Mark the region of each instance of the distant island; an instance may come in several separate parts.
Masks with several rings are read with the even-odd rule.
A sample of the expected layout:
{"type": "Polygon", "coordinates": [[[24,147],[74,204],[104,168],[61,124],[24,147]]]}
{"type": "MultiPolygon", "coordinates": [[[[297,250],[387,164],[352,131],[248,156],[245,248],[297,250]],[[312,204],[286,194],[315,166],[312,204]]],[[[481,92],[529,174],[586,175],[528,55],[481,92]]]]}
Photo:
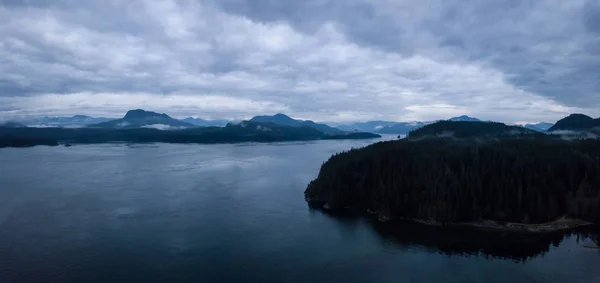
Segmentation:
{"type": "MultiPolygon", "coordinates": [[[[286,125],[278,124],[277,121],[269,122],[245,121],[228,123],[225,127],[202,127],[186,122],[175,119],[165,114],[137,109],[128,111],[123,118],[111,120],[78,128],[63,128],[51,127],[35,128],[13,123],[0,126],[0,147],[68,144],[83,143],[129,142],[134,143],[151,143],[155,142],[170,143],[222,143],[255,142],[303,141],[314,140],[361,139],[379,138],[382,136],[376,134],[359,132],[331,131],[324,129],[322,125],[309,121],[304,121],[299,125],[286,125]]],[[[278,114],[280,118],[284,114],[278,114]]]]}
{"type": "Polygon", "coordinates": [[[410,132],[407,138],[395,141],[381,142],[362,148],[336,154],[323,164],[317,178],[310,183],[305,192],[305,199],[312,205],[329,211],[358,210],[373,213],[380,221],[390,221],[396,219],[406,219],[430,225],[463,225],[485,229],[536,232],[546,232],[600,223],[600,141],[596,139],[564,140],[559,136],[544,134],[518,126],[509,126],[501,123],[440,121],[410,132]]]}

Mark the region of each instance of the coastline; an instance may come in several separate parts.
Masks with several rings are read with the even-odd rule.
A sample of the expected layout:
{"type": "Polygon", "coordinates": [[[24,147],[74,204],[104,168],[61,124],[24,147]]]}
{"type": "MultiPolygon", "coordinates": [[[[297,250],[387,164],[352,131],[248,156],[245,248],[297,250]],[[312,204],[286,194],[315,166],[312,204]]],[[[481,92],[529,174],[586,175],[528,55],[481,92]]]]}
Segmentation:
{"type": "MultiPolygon", "coordinates": [[[[594,223],[580,219],[570,218],[565,215],[551,222],[532,224],[487,220],[472,222],[456,222],[444,223],[432,220],[405,217],[395,218],[383,215],[369,209],[366,209],[361,212],[373,218],[382,223],[388,223],[396,220],[409,221],[423,225],[429,226],[448,227],[460,227],[491,231],[506,232],[537,233],[551,233],[571,230],[584,227],[590,227],[595,225],[594,223]]],[[[328,213],[334,213],[340,209],[332,209],[326,204],[322,205],[317,205],[318,209],[328,213]]],[[[305,199],[311,206],[320,203],[311,199],[305,199]]]]}

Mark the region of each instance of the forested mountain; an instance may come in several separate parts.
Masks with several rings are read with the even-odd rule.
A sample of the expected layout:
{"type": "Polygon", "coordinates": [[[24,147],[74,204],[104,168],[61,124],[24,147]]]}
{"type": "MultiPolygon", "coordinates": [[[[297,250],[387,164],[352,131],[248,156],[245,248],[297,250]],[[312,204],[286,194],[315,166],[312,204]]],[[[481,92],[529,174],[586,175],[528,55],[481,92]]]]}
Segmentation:
{"type": "Polygon", "coordinates": [[[214,127],[214,126],[218,127],[222,127],[226,125],[229,121],[225,120],[209,120],[197,118],[187,117],[189,118],[182,119],[181,121],[192,124],[197,126],[208,127],[214,127]]]}
{"type": "Polygon", "coordinates": [[[586,130],[591,129],[596,127],[600,127],[600,118],[594,119],[586,115],[582,114],[572,114],[567,117],[560,120],[553,126],[548,131],[569,130],[573,131],[582,130],[586,130]]]}
{"type": "Polygon", "coordinates": [[[10,121],[6,121],[8,122],[0,122],[0,127],[11,128],[20,128],[27,127],[27,126],[21,123],[10,121]]]}
{"type": "Polygon", "coordinates": [[[129,129],[146,127],[150,128],[167,129],[171,129],[192,128],[197,126],[172,118],[165,113],[160,114],[155,112],[142,110],[143,109],[137,109],[135,110],[129,110],[123,118],[96,124],[88,125],[88,127],[93,128],[123,129],[129,129]]]}
{"type": "Polygon", "coordinates": [[[54,146],[58,145],[57,141],[52,139],[46,138],[28,137],[24,137],[5,135],[0,134],[0,148],[9,147],[31,147],[39,145],[43,145],[54,146]]]}
{"type": "Polygon", "coordinates": [[[459,122],[449,121],[440,121],[411,131],[408,136],[410,138],[435,137],[454,137],[458,138],[479,137],[496,137],[521,136],[542,137],[546,135],[518,126],[509,126],[502,123],[494,122],[477,122],[457,121],[459,122]]]}
{"type": "Polygon", "coordinates": [[[481,140],[471,139],[425,138],[417,141],[410,139],[377,143],[367,147],[336,154],[323,164],[317,178],[310,183],[305,192],[305,199],[314,204],[325,205],[329,208],[357,207],[375,212],[383,219],[404,217],[444,223],[491,220],[524,223],[542,223],[552,221],[564,215],[600,224],[600,140],[565,141],[558,139],[518,139],[510,138],[481,140]]]}
{"type": "Polygon", "coordinates": [[[97,117],[92,117],[84,115],[75,115],[70,117],[48,117],[36,118],[23,121],[23,123],[29,126],[34,127],[78,127],[105,122],[113,120],[109,118],[97,117]]]}
{"type": "Polygon", "coordinates": [[[293,127],[310,127],[318,130],[324,133],[333,134],[338,134],[343,132],[342,130],[328,126],[328,125],[316,123],[312,121],[308,120],[297,120],[290,117],[284,114],[279,113],[272,116],[256,116],[249,120],[251,122],[270,123],[278,125],[293,127]]]}
{"type": "Polygon", "coordinates": [[[121,128],[117,129],[109,128],[0,128],[0,137],[6,136],[30,139],[44,139],[53,140],[63,143],[93,143],[122,142],[145,143],[154,142],[177,143],[231,143],[252,141],[259,142],[291,141],[333,139],[356,139],[379,138],[379,135],[368,133],[351,133],[327,134],[310,127],[290,127],[267,123],[243,121],[239,123],[230,123],[224,127],[197,127],[185,129],[165,131],[152,128],[121,128]]]}
{"type": "Polygon", "coordinates": [[[377,131],[378,133],[387,134],[400,134],[404,135],[409,133],[411,131],[419,128],[424,126],[428,124],[428,122],[403,122],[401,123],[397,123],[393,125],[385,127],[382,128],[377,131]]]}

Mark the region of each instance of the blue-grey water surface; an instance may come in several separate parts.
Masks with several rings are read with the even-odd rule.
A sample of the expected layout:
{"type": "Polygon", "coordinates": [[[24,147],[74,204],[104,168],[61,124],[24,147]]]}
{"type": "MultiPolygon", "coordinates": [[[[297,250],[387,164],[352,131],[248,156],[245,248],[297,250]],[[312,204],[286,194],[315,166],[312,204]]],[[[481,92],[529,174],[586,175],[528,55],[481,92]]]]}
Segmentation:
{"type": "Polygon", "coordinates": [[[443,230],[399,228],[395,237],[371,219],[357,217],[332,217],[308,208],[302,195],[309,181],[315,178],[321,164],[333,153],[369,144],[374,140],[356,141],[325,141],[258,144],[185,145],[171,144],[130,145],[120,144],[78,145],[71,147],[37,147],[25,149],[0,149],[0,282],[482,282],[600,282],[600,251],[593,241],[577,234],[558,236],[547,242],[534,240],[522,247],[530,247],[531,252],[517,249],[514,254],[531,253],[525,260],[515,260],[502,245],[490,244],[492,252],[474,252],[452,241],[445,243],[450,238],[469,239],[461,234],[444,235],[443,230]]]}

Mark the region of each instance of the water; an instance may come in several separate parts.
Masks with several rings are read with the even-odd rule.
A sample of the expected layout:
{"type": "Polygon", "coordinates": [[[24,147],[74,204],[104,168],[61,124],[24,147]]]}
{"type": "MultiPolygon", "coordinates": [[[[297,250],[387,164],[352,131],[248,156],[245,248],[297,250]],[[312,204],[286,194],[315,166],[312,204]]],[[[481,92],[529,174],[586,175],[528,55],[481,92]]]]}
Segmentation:
{"type": "Polygon", "coordinates": [[[38,147],[27,149],[0,149],[0,282],[600,282],[600,250],[585,247],[598,245],[580,234],[564,235],[560,234],[536,238],[446,230],[410,225],[389,227],[362,217],[333,217],[310,209],[304,201],[303,192],[309,181],[315,178],[321,164],[333,153],[374,142],[364,141],[321,141],[266,144],[188,145],[163,144],[141,145],[110,144],[63,147],[38,147]]]}

